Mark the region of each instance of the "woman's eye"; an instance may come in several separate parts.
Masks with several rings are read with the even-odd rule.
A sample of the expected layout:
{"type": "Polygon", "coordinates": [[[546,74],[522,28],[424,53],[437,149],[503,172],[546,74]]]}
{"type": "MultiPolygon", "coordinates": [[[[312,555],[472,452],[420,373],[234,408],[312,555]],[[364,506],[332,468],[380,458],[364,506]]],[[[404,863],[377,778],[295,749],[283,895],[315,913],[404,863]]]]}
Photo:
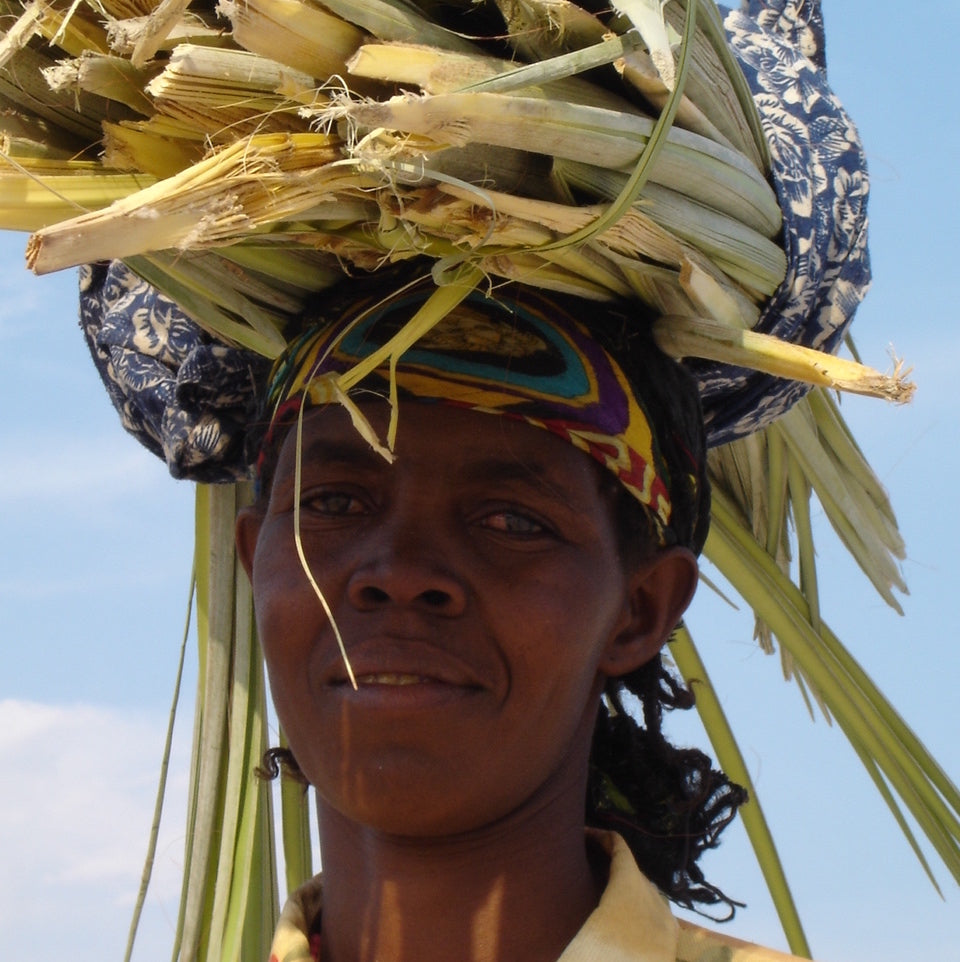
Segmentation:
{"type": "Polygon", "coordinates": [[[338,517],[361,514],[365,509],[362,501],[350,493],[339,491],[331,491],[329,492],[314,492],[303,496],[301,500],[302,505],[309,510],[324,515],[338,517]]]}
{"type": "Polygon", "coordinates": [[[513,511],[499,511],[488,515],[483,520],[484,526],[503,533],[523,535],[536,535],[548,533],[546,527],[541,523],[528,515],[513,511]]]}

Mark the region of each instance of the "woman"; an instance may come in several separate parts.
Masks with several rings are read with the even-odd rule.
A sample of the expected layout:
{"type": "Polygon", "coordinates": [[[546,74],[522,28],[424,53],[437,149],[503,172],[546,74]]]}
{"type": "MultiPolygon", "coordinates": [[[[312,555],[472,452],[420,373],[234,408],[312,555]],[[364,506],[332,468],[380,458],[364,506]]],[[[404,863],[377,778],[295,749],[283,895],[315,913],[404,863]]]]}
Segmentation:
{"type": "Polygon", "coordinates": [[[238,549],[253,584],[259,627],[277,710],[302,775],[316,787],[324,878],[309,884],[288,904],[275,939],[273,958],[345,962],[573,960],[738,958],[736,944],[687,925],[679,932],[656,886],[687,906],[723,899],[695,864],[744,797],[699,752],[675,750],[660,735],[661,708],[684,700],[660,662],[659,651],[693,595],[708,509],[702,421],[693,384],[651,344],[641,319],[512,288],[489,297],[475,292],[401,358],[394,374],[378,368],[340,405],[331,379],[386,342],[426,298],[429,281],[386,297],[375,293],[342,312],[333,304],[275,368],[260,459],[260,498],[237,522],[238,549]],[[639,696],[644,725],[637,727],[624,710],[624,692],[639,696]],[[372,447],[399,414],[393,453],[372,447]],[[570,312],[591,317],[589,333],[570,312]]]}

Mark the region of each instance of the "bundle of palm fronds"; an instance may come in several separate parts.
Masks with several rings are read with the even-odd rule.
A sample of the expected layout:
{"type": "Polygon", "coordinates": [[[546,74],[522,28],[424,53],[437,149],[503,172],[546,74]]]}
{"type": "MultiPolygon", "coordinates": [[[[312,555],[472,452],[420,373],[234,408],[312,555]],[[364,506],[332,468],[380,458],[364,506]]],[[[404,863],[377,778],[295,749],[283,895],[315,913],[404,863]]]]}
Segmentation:
{"type": "MultiPolygon", "coordinates": [[[[960,795],[826,626],[819,613],[809,518],[813,494],[880,594],[895,607],[903,548],[887,499],[824,389],[837,388],[904,399],[911,385],[842,359],[753,330],[788,268],[761,122],[712,0],[622,0],[614,9],[568,0],[495,0],[441,3],[424,0],[222,0],[216,9],[204,0],[0,0],[7,31],[0,45],[0,227],[32,231],[27,262],[40,273],[95,260],[120,259],[174,300],[214,337],[272,357],[284,348],[288,328],[311,298],[342,279],[409,258],[432,258],[437,289],[413,328],[402,330],[383,352],[397,355],[473,287],[508,279],[592,298],[636,298],[659,315],[655,334],[664,350],[819,385],[786,415],[764,429],[711,452],[714,527],[705,551],[758,614],[758,636],[769,651],[778,638],[786,672],[840,724],[905,829],[896,794],[960,880],[960,795]]],[[[198,563],[203,690],[197,710],[196,773],[179,945],[184,957],[235,958],[242,943],[261,952],[275,902],[268,794],[248,779],[264,740],[263,684],[245,596],[229,553],[236,493],[203,488],[199,496],[198,563]]],[[[681,632],[672,649],[681,672],[698,683],[699,702],[721,763],[736,781],[750,781],[689,638],[681,632]]],[[[795,952],[806,946],[755,800],[743,812],[795,952]]],[[[302,801],[296,788],[285,796],[285,846],[289,884],[308,874],[302,801]]]]}

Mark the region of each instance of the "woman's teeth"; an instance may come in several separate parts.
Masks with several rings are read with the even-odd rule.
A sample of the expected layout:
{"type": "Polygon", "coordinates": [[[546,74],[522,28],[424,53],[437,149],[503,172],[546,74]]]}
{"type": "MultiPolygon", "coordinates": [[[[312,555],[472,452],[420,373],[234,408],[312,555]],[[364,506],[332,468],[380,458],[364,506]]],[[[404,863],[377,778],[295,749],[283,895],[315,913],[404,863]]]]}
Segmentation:
{"type": "Polygon", "coordinates": [[[421,676],[412,674],[394,673],[378,673],[359,676],[357,680],[360,685],[384,685],[401,686],[424,683],[429,680],[421,676]]]}

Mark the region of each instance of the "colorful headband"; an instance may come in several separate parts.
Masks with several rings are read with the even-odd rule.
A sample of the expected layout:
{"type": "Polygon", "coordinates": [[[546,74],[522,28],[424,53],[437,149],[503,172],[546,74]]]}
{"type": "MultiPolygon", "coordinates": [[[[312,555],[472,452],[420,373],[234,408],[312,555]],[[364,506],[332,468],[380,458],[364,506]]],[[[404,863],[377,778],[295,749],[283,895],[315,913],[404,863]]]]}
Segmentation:
{"type": "MultiPolygon", "coordinates": [[[[576,446],[613,473],[629,492],[651,511],[661,537],[671,517],[669,478],[646,412],[619,365],[573,317],[539,292],[523,291],[523,299],[498,300],[475,291],[402,355],[395,370],[397,395],[517,419],[550,432],[576,446]]],[[[280,427],[295,420],[303,404],[312,407],[337,401],[336,379],[387,342],[423,303],[433,284],[428,282],[379,300],[376,296],[352,303],[349,312],[338,320],[312,328],[292,344],[273,369],[264,409],[271,421],[262,448],[269,451],[280,427]]],[[[391,375],[387,363],[363,381],[363,390],[389,396],[391,375]]]]}

